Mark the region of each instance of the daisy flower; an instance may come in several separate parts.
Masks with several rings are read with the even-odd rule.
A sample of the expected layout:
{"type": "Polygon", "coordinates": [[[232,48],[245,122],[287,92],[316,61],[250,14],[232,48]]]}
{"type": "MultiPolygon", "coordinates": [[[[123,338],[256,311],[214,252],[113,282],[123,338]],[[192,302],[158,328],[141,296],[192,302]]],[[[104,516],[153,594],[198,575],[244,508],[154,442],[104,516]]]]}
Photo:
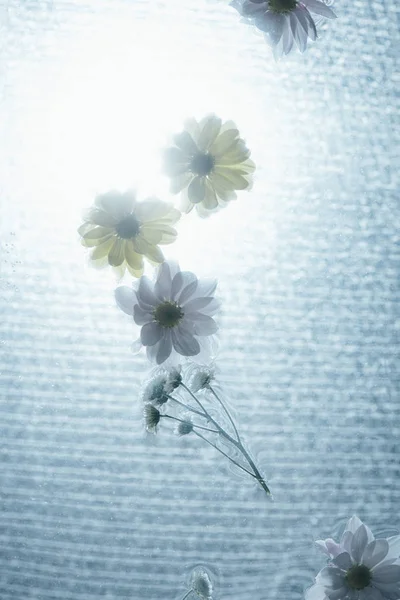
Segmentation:
{"type": "Polygon", "coordinates": [[[235,190],[244,190],[250,188],[255,164],[249,157],[250,153],[244,142],[239,136],[239,132],[235,124],[231,121],[222,123],[221,119],[214,115],[209,115],[199,122],[194,119],[186,121],[184,131],[174,137],[174,145],[164,151],[164,169],[167,175],[171,177],[171,193],[176,194],[182,191],[182,211],[189,212],[195,205],[199,215],[204,217],[236,197],[235,190]]]}
{"type": "Polygon", "coordinates": [[[213,591],[211,579],[206,571],[202,569],[200,569],[193,572],[192,576],[191,585],[192,589],[197,595],[197,596],[203,600],[212,600],[212,591],[213,591]]]}
{"type": "Polygon", "coordinates": [[[400,596],[400,535],[387,538],[375,538],[370,529],[355,516],[349,520],[339,543],[330,538],[316,541],[318,546],[330,559],[329,565],[320,571],[316,578],[316,582],[306,593],[306,600],[397,600],[400,596]]]}
{"type": "Polygon", "coordinates": [[[275,58],[279,58],[290,53],[295,42],[301,53],[306,50],[308,38],[314,41],[317,37],[316,23],[323,18],[333,19],[337,17],[332,9],[323,1],[319,0],[235,0],[230,4],[235,7],[248,23],[253,24],[258,29],[264,32],[267,42],[272,46],[275,58]]]}
{"type": "Polygon", "coordinates": [[[216,369],[214,365],[207,366],[205,365],[190,364],[187,370],[187,376],[189,381],[188,385],[191,391],[195,393],[201,390],[208,388],[211,383],[215,380],[216,373],[216,369]]]}
{"type": "Polygon", "coordinates": [[[169,359],[170,364],[181,356],[202,357],[211,353],[214,335],[218,328],[213,318],[219,307],[219,302],[213,297],[217,284],[215,280],[199,280],[192,272],[182,272],[177,264],[167,261],[159,267],[155,282],[151,282],[146,276],[142,276],[136,290],[125,286],[117,287],[115,294],[118,306],[134,319],[135,323],[141,327],[140,344],[146,348],[148,359],[160,365],[169,359]]]}
{"type": "Polygon", "coordinates": [[[167,370],[158,368],[152,372],[144,387],[142,394],[143,402],[152,403],[157,406],[161,406],[167,402],[171,393],[182,384],[181,366],[177,366],[167,370]]]}
{"type": "Polygon", "coordinates": [[[186,593],[181,600],[185,600],[189,597],[195,597],[199,600],[212,600],[212,596],[213,588],[211,580],[208,574],[203,568],[194,570],[192,573],[190,585],[190,589],[186,593]]]}
{"type": "Polygon", "coordinates": [[[107,263],[116,268],[120,276],[124,274],[126,267],[134,277],[140,277],[143,272],[143,257],[147,258],[150,262],[158,264],[163,262],[164,256],[157,244],[168,244],[173,242],[177,235],[176,231],[172,226],[180,219],[180,212],[170,205],[152,197],[142,202],[137,202],[134,193],[130,191],[123,193],[112,191],[105,194],[99,195],[95,200],[94,206],[90,208],[86,216],[85,221],[78,231],[82,238],[80,243],[87,247],[92,247],[91,260],[95,265],[101,266],[107,263]]]}

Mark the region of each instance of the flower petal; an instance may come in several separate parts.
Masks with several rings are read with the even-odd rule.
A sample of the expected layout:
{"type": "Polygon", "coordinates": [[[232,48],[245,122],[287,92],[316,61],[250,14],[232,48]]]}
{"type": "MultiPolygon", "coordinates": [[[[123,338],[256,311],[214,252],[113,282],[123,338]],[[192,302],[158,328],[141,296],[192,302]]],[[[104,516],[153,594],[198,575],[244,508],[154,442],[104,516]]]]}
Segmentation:
{"type": "Polygon", "coordinates": [[[137,294],[138,301],[142,308],[146,309],[148,307],[154,309],[158,305],[158,301],[155,295],[150,281],[147,276],[142,276],[140,279],[137,294]]]}
{"type": "Polygon", "coordinates": [[[157,198],[149,198],[144,201],[137,204],[135,208],[135,215],[139,221],[143,224],[164,218],[169,212],[177,210],[170,204],[162,201],[157,198]]]}
{"type": "Polygon", "coordinates": [[[186,302],[186,304],[182,304],[184,308],[185,315],[187,315],[197,311],[201,310],[211,303],[213,299],[212,297],[197,297],[186,302]]]}
{"type": "Polygon", "coordinates": [[[368,543],[368,538],[366,529],[364,525],[361,525],[356,531],[353,536],[351,544],[351,556],[355,563],[359,564],[364,551],[368,543]]]}
{"type": "Polygon", "coordinates": [[[129,191],[123,194],[117,191],[111,191],[98,196],[95,200],[95,205],[99,208],[110,214],[114,219],[119,220],[131,212],[135,204],[135,192],[129,191]]]}
{"type": "Polygon", "coordinates": [[[125,243],[123,239],[116,238],[113,245],[108,254],[108,261],[110,265],[116,267],[121,266],[125,259],[124,247],[125,243]]]}
{"type": "Polygon", "coordinates": [[[394,583],[400,583],[400,565],[386,564],[385,563],[376,566],[373,570],[373,580],[374,584],[379,583],[389,584],[394,583]]]}
{"type": "Polygon", "coordinates": [[[326,598],[324,587],[320,585],[316,584],[315,584],[305,591],[305,600],[325,600],[326,598]]]}
{"type": "Polygon", "coordinates": [[[98,226],[81,235],[86,239],[95,239],[97,240],[108,236],[114,232],[113,228],[109,228],[98,226]]]}
{"type": "Polygon", "coordinates": [[[91,207],[87,213],[85,220],[90,222],[96,225],[105,227],[110,228],[114,228],[117,222],[113,216],[106,212],[102,210],[95,207],[91,207]]]}
{"type": "Polygon", "coordinates": [[[315,543],[318,548],[323,552],[329,556],[334,557],[341,553],[342,553],[343,550],[340,545],[336,543],[333,539],[329,538],[325,540],[317,540],[315,543]]]}
{"type": "Polygon", "coordinates": [[[153,317],[152,313],[141,308],[138,304],[134,304],[133,309],[133,317],[136,324],[140,326],[144,325],[152,321],[153,321],[153,317]]]}
{"type": "Polygon", "coordinates": [[[174,139],[175,144],[185,153],[190,157],[198,152],[198,148],[196,144],[191,136],[186,130],[175,136],[174,139]]]}
{"type": "Polygon", "coordinates": [[[322,569],[316,576],[316,583],[323,585],[332,589],[340,589],[344,584],[344,576],[342,572],[335,566],[327,566],[322,569]]]}
{"type": "Polygon", "coordinates": [[[140,335],[142,344],[145,346],[152,346],[158,342],[163,335],[164,329],[157,323],[153,321],[147,323],[143,325],[140,335]]]}
{"type": "Polygon", "coordinates": [[[129,266],[133,269],[137,271],[141,270],[143,266],[143,260],[142,256],[135,252],[134,247],[131,240],[125,242],[124,252],[126,260],[129,266]]]}
{"type": "Polygon", "coordinates": [[[120,286],[116,288],[114,293],[117,304],[120,309],[127,314],[132,317],[133,315],[134,305],[136,301],[136,295],[135,291],[131,288],[126,286],[120,286]]]}
{"type": "Polygon", "coordinates": [[[162,263],[164,260],[164,256],[161,250],[156,246],[150,243],[143,237],[142,233],[138,233],[140,234],[133,240],[133,244],[136,252],[144,255],[151,260],[158,263],[162,263]]]}
{"type": "Polygon", "coordinates": [[[188,196],[190,201],[194,204],[198,203],[203,201],[206,193],[205,177],[196,176],[191,182],[188,188],[188,196]]]}
{"type": "Polygon", "coordinates": [[[236,128],[232,128],[225,131],[219,135],[211,146],[210,150],[214,158],[217,159],[221,156],[225,154],[235,147],[239,136],[239,132],[236,128]]]}
{"type": "Polygon", "coordinates": [[[167,360],[171,354],[172,350],[172,346],[171,333],[169,330],[165,330],[161,339],[158,345],[157,352],[155,357],[157,364],[161,364],[167,360]]]}
{"type": "Polygon", "coordinates": [[[190,314],[190,321],[194,322],[195,330],[195,335],[201,336],[205,336],[212,335],[217,332],[218,326],[212,317],[203,314],[199,312],[190,314]]]}
{"type": "Polygon", "coordinates": [[[164,171],[168,176],[173,177],[183,174],[187,170],[189,162],[188,157],[180,148],[175,147],[171,147],[164,150],[163,155],[164,171]]]}
{"type": "Polygon", "coordinates": [[[310,12],[317,14],[324,17],[334,19],[338,17],[331,8],[327,6],[324,2],[320,2],[319,0],[301,0],[307,7],[310,12]]]}
{"type": "Polygon", "coordinates": [[[198,285],[196,291],[196,296],[201,297],[212,296],[215,292],[217,285],[217,279],[205,278],[198,281],[198,285]]]}
{"type": "Polygon", "coordinates": [[[370,542],[369,542],[365,549],[361,558],[361,563],[366,565],[368,568],[372,568],[380,563],[387,555],[389,551],[389,545],[387,539],[376,539],[370,542]]]}
{"type": "Polygon", "coordinates": [[[114,243],[114,238],[115,237],[111,236],[109,237],[104,239],[100,244],[95,247],[91,253],[91,260],[98,260],[104,258],[108,253],[114,243]]]}
{"type": "Polygon", "coordinates": [[[190,272],[184,272],[178,271],[175,275],[172,280],[171,289],[171,299],[176,300],[184,285],[186,285],[192,281],[197,280],[196,276],[190,272]]]}
{"type": "Polygon", "coordinates": [[[346,570],[346,571],[351,568],[353,564],[350,556],[348,552],[342,552],[335,557],[332,562],[336,565],[339,569],[346,570]]]}
{"type": "Polygon", "coordinates": [[[171,292],[171,277],[170,268],[168,262],[165,262],[160,265],[157,278],[154,288],[154,292],[157,297],[161,301],[166,300],[170,300],[171,292]]]}
{"type": "Polygon", "coordinates": [[[194,275],[195,279],[191,278],[190,280],[186,277],[186,281],[177,301],[179,305],[183,306],[191,297],[195,292],[197,288],[198,283],[198,279],[194,275]],[[189,283],[186,282],[189,281],[189,283]]]}
{"type": "Polygon", "coordinates": [[[181,325],[179,325],[171,331],[172,342],[174,347],[177,352],[183,356],[194,356],[200,352],[200,347],[199,343],[194,336],[181,325]]]}
{"type": "Polygon", "coordinates": [[[213,143],[217,137],[220,131],[222,122],[220,118],[219,118],[214,115],[210,115],[203,120],[200,124],[200,128],[201,130],[197,142],[198,148],[203,151],[207,151],[213,143]]]}
{"type": "Polygon", "coordinates": [[[171,181],[170,186],[170,193],[172,194],[176,194],[180,192],[189,185],[190,182],[193,178],[194,177],[192,173],[188,172],[176,177],[171,181]]]}
{"type": "Polygon", "coordinates": [[[389,545],[389,553],[390,557],[393,557],[400,558],[400,535],[395,535],[397,536],[392,536],[386,539],[389,545]]]}

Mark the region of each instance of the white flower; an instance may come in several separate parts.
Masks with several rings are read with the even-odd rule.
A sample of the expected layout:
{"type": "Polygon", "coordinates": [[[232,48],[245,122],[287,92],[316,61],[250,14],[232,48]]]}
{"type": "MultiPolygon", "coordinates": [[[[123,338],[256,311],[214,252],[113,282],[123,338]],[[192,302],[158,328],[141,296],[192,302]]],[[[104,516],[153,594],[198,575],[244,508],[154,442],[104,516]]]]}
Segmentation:
{"type": "Polygon", "coordinates": [[[168,381],[168,377],[166,373],[158,373],[151,378],[147,383],[144,388],[142,394],[142,398],[145,402],[152,403],[156,405],[162,405],[168,401],[168,396],[172,391],[172,386],[169,385],[168,381]]]}
{"type": "Polygon", "coordinates": [[[213,297],[217,284],[215,280],[198,280],[193,273],[180,271],[179,266],[171,262],[164,262],[159,268],[154,284],[145,276],[141,277],[137,290],[122,286],[116,289],[115,293],[117,304],[124,312],[133,317],[136,324],[141,326],[140,341],[146,348],[148,359],[160,365],[167,360],[178,362],[179,355],[193,357],[206,355],[212,352],[213,337],[218,328],[213,316],[219,308],[219,302],[213,297]]]}
{"type": "Polygon", "coordinates": [[[222,124],[222,120],[214,115],[210,115],[198,122],[194,118],[186,121],[184,131],[174,137],[174,145],[164,151],[164,171],[172,178],[170,191],[175,194],[182,192],[183,203],[182,210],[188,213],[195,205],[199,215],[203,217],[223,206],[229,201],[236,198],[235,190],[242,190],[250,188],[252,181],[251,173],[255,170],[255,165],[249,157],[250,153],[244,142],[239,136],[239,132],[235,124],[231,120],[222,124]]]}
{"type": "Polygon", "coordinates": [[[215,378],[216,370],[214,365],[208,365],[210,366],[202,365],[192,364],[187,368],[188,386],[191,391],[195,393],[199,391],[208,387],[215,378]]]}
{"type": "Polygon", "coordinates": [[[339,543],[330,538],[316,541],[318,546],[331,560],[328,566],[321,570],[316,578],[316,582],[306,593],[306,600],[397,600],[400,596],[400,536],[394,536],[387,539],[381,538],[376,539],[369,528],[360,521],[357,517],[353,516],[349,521],[339,543]]]}
{"type": "Polygon", "coordinates": [[[94,206],[87,213],[84,224],[78,229],[82,245],[93,248],[91,255],[91,261],[96,266],[102,266],[107,263],[116,269],[119,275],[123,277],[126,267],[134,277],[140,277],[143,272],[143,257],[154,263],[163,263],[164,257],[158,245],[172,243],[177,235],[176,230],[172,227],[180,218],[180,212],[170,205],[152,197],[142,202],[137,202],[134,192],[130,191],[123,193],[112,191],[96,197],[94,206]]]}
{"type": "Polygon", "coordinates": [[[149,432],[155,433],[157,426],[159,423],[161,418],[161,414],[159,410],[152,405],[154,404],[146,404],[144,408],[144,416],[146,428],[149,432]]]}
{"type": "Polygon", "coordinates": [[[193,571],[191,583],[192,589],[202,600],[212,600],[212,584],[209,576],[204,569],[193,571]]]}
{"type": "Polygon", "coordinates": [[[268,43],[272,46],[275,59],[290,53],[295,42],[301,53],[306,50],[308,38],[314,41],[317,37],[316,23],[323,18],[333,19],[337,17],[333,11],[324,1],[318,0],[233,0],[232,4],[247,21],[263,32],[268,43]],[[317,15],[316,19],[311,15],[317,15]]]}

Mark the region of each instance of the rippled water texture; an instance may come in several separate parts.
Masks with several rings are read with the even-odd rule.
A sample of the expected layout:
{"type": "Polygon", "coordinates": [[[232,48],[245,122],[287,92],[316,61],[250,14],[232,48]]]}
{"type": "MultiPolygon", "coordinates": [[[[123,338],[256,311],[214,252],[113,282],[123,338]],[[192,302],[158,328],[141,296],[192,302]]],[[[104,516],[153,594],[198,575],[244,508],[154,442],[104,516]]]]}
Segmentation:
{"type": "Polygon", "coordinates": [[[317,44],[276,64],[262,37],[252,32],[223,0],[0,1],[0,181],[1,233],[0,330],[1,460],[0,595],[2,600],[176,599],[183,596],[193,567],[203,565],[214,575],[217,600],[298,600],[323,563],[311,541],[331,534],[355,512],[374,529],[399,528],[399,220],[396,111],[396,54],[398,5],[393,1],[336,3],[339,19],[323,26],[317,44]],[[167,179],[160,175],[159,151],[188,115],[200,117],[210,112],[236,121],[258,167],[254,190],[217,215],[202,223],[192,214],[179,225],[179,241],[165,253],[201,276],[218,276],[223,309],[221,318],[220,383],[234,410],[253,456],[257,456],[274,494],[273,503],[197,439],[179,439],[163,429],[155,439],[143,435],[138,394],[147,362],[129,351],[135,333],[112,299],[115,282],[112,273],[90,269],[76,233],[82,212],[99,192],[136,186],[142,195],[155,193],[169,200],[167,179]]]}

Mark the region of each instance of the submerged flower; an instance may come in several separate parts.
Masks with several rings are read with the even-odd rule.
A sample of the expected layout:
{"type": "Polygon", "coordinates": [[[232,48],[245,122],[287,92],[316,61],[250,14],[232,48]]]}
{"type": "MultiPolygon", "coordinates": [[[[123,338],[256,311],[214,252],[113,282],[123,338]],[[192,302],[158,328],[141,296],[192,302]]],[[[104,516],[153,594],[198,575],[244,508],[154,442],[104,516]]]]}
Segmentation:
{"type": "Polygon", "coordinates": [[[161,406],[167,402],[169,398],[169,394],[171,393],[173,388],[169,385],[168,380],[167,374],[161,373],[154,376],[146,385],[143,391],[142,397],[145,402],[153,403],[153,404],[161,406]]]}
{"type": "Polygon", "coordinates": [[[156,433],[157,424],[159,424],[161,417],[160,411],[151,404],[147,404],[144,408],[144,414],[146,429],[150,432],[156,433]]]}
{"type": "Polygon", "coordinates": [[[190,417],[189,417],[184,420],[180,421],[177,426],[176,431],[178,435],[183,436],[190,434],[193,430],[193,422],[192,422],[190,417]]]}
{"type": "Polygon", "coordinates": [[[168,370],[161,370],[158,368],[151,376],[145,385],[142,393],[142,397],[145,402],[152,403],[155,405],[161,406],[167,402],[171,393],[182,384],[182,380],[181,369],[180,366],[174,367],[168,370]]]}
{"type": "Polygon", "coordinates": [[[203,389],[208,388],[211,383],[215,378],[216,368],[212,365],[208,366],[202,365],[197,365],[193,364],[189,366],[187,371],[188,379],[188,385],[191,391],[195,393],[203,389]]]}
{"type": "Polygon", "coordinates": [[[235,190],[243,190],[249,188],[252,182],[251,174],[255,168],[253,161],[249,159],[250,152],[241,138],[235,124],[229,121],[222,124],[222,120],[214,115],[209,115],[199,122],[194,119],[186,121],[184,131],[174,137],[174,146],[164,150],[164,170],[171,178],[171,193],[178,193],[183,190],[183,211],[188,212],[195,206],[200,216],[205,216],[219,207],[225,206],[227,202],[236,197],[235,190]]]}
{"type": "Polygon", "coordinates": [[[148,359],[162,365],[168,358],[177,361],[178,355],[196,357],[212,352],[213,335],[218,328],[213,316],[219,308],[219,302],[213,297],[217,284],[215,280],[199,280],[192,272],[182,272],[177,265],[171,262],[164,262],[159,268],[154,284],[145,276],[141,277],[137,290],[124,286],[117,288],[115,294],[117,303],[124,312],[133,317],[136,324],[141,326],[140,341],[146,348],[148,359]]]}
{"type": "Polygon", "coordinates": [[[336,19],[335,13],[323,0],[234,0],[231,3],[248,22],[264,33],[267,41],[273,48],[275,58],[289,54],[295,42],[301,53],[306,50],[308,38],[314,41],[317,37],[316,22],[322,18],[336,19]]]}
{"type": "Polygon", "coordinates": [[[349,520],[339,543],[330,538],[316,542],[320,549],[331,558],[329,565],[320,571],[316,578],[316,582],[306,593],[306,600],[382,600],[397,600],[400,596],[400,535],[387,538],[375,538],[370,529],[354,516],[349,520]]]}
{"type": "Polygon", "coordinates": [[[126,267],[133,276],[140,277],[143,272],[143,257],[158,264],[163,262],[164,256],[157,244],[168,244],[173,242],[177,235],[176,231],[172,226],[180,219],[180,212],[170,205],[155,198],[148,199],[142,202],[137,202],[134,192],[121,193],[113,191],[96,197],[94,206],[87,213],[84,224],[77,230],[82,237],[81,243],[87,247],[92,247],[91,260],[98,265],[108,264],[116,268],[122,277],[126,267]]]}
{"type": "Polygon", "coordinates": [[[191,584],[192,589],[198,596],[202,600],[212,600],[212,583],[208,574],[204,569],[193,571],[192,577],[191,584]]]}

